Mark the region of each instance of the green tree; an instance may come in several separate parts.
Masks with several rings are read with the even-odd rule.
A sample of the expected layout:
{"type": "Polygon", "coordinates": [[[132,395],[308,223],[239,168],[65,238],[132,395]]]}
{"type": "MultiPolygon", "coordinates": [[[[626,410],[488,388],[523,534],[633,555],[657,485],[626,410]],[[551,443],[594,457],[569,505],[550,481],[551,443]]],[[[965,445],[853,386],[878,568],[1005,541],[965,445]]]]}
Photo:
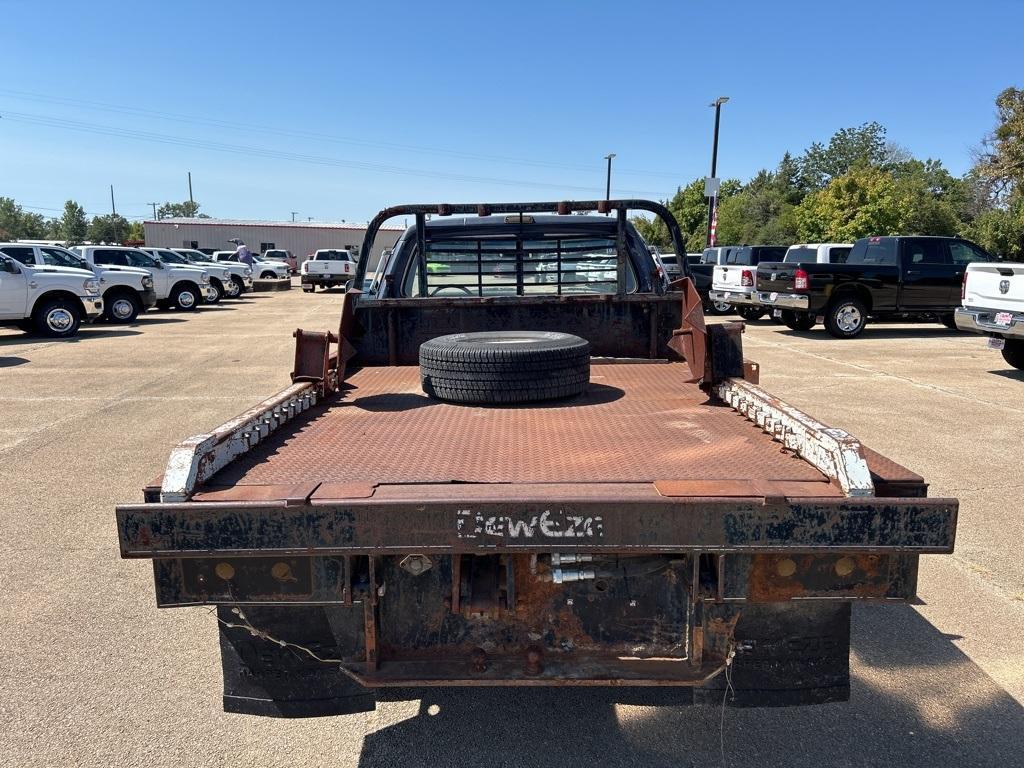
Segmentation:
{"type": "Polygon", "coordinates": [[[7,239],[29,239],[45,237],[48,231],[47,222],[40,214],[27,212],[10,197],[0,197],[0,238],[7,239]]]}
{"type": "Polygon", "coordinates": [[[87,236],[90,241],[98,243],[119,243],[128,236],[130,226],[129,222],[122,216],[115,214],[95,216],[90,223],[87,232],[87,236]]]}
{"type": "Polygon", "coordinates": [[[869,122],[855,128],[843,128],[832,135],[827,146],[815,141],[804,153],[800,160],[799,185],[807,191],[823,189],[832,179],[846,174],[857,165],[882,166],[887,158],[886,129],[878,122],[869,122]]]}
{"type": "Polygon", "coordinates": [[[209,218],[209,216],[199,213],[200,204],[192,201],[186,201],[178,203],[166,202],[157,209],[157,218],[160,219],[172,217],[193,218],[209,218]]]}
{"type": "MultiPolygon", "coordinates": [[[[676,219],[680,227],[682,240],[688,252],[699,252],[705,248],[708,210],[708,203],[704,195],[704,179],[700,178],[694,180],[684,187],[679,187],[673,198],[665,203],[676,219]]],[[[636,217],[632,221],[646,241],[653,244],[669,246],[670,242],[667,230],[659,219],[650,220],[645,217],[636,217]]],[[[718,204],[738,193],[743,187],[738,179],[727,179],[722,182],[718,204]]]]}
{"type": "Polygon", "coordinates": [[[900,234],[902,216],[900,209],[902,199],[895,179],[889,174],[876,167],[864,165],[836,177],[823,189],[807,196],[794,213],[800,239],[807,242],[851,242],[860,237],[871,235],[900,234]]]}
{"type": "Polygon", "coordinates": [[[1024,196],[1021,196],[1008,205],[989,209],[983,212],[973,221],[966,234],[993,254],[1016,261],[1024,261],[1024,196]]]}
{"type": "Polygon", "coordinates": [[[1024,193],[1024,91],[1010,86],[996,97],[998,123],[993,132],[985,139],[982,152],[977,167],[979,174],[991,183],[993,196],[997,202],[1005,202],[1024,193]]]}
{"type": "Polygon", "coordinates": [[[56,220],[57,225],[54,229],[59,233],[58,238],[72,242],[81,242],[86,238],[88,227],[84,209],[76,202],[72,200],[66,200],[62,216],[56,220]]]}
{"type": "Polygon", "coordinates": [[[125,241],[145,242],[144,224],[140,221],[133,221],[129,223],[128,229],[124,237],[125,241]]]}

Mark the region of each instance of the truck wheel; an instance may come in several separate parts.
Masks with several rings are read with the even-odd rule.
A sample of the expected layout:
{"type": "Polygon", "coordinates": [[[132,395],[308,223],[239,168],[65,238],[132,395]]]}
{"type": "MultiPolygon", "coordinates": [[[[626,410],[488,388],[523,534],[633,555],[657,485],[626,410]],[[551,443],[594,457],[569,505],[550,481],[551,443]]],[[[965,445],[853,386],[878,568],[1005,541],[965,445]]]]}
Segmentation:
{"type": "Polygon", "coordinates": [[[1024,340],[1006,340],[1002,353],[1005,361],[1011,366],[1020,370],[1024,370],[1024,340]]]}
{"type": "Polygon", "coordinates": [[[260,279],[276,279],[277,277],[276,273],[272,271],[265,271],[260,275],[260,279]]]}
{"type": "Polygon", "coordinates": [[[201,294],[197,288],[188,284],[183,284],[175,287],[170,298],[171,304],[177,309],[184,311],[195,311],[201,301],[201,294]]]}
{"type": "Polygon", "coordinates": [[[218,304],[224,296],[225,292],[223,287],[219,280],[211,279],[210,286],[214,293],[214,298],[205,298],[205,303],[213,305],[218,304]]]}
{"type": "Polygon", "coordinates": [[[228,293],[229,298],[238,298],[245,292],[245,285],[243,279],[237,275],[232,275],[230,283],[231,286],[228,293]]]}
{"type": "Polygon", "coordinates": [[[815,317],[809,313],[801,312],[796,312],[792,310],[783,310],[781,316],[782,323],[792,330],[797,331],[809,331],[815,326],[815,317]]]}
{"type": "Polygon", "coordinates": [[[104,315],[111,322],[124,324],[134,322],[142,309],[142,304],[134,294],[126,291],[116,291],[108,294],[103,298],[106,309],[104,315]]]}
{"type": "Polygon", "coordinates": [[[52,338],[68,338],[77,334],[80,326],[82,313],[80,307],[70,299],[62,298],[46,299],[38,305],[33,312],[32,318],[35,331],[41,335],[52,338]]]}
{"type": "Polygon", "coordinates": [[[829,334],[836,338],[852,338],[857,336],[863,331],[867,321],[867,310],[862,301],[854,297],[842,297],[835,300],[825,311],[825,327],[829,334]]]}
{"type": "Polygon", "coordinates": [[[762,307],[752,306],[740,306],[735,308],[736,313],[745,320],[752,321],[758,320],[766,314],[767,310],[762,307]]]}
{"type": "Polygon", "coordinates": [[[456,334],[435,338],[421,345],[419,355],[422,389],[431,397],[452,402],[481,404],[512,404],[570,397],[582,394],[589,384],[590,346],[585,339],[559,332],[508,331],[456,334]]]}

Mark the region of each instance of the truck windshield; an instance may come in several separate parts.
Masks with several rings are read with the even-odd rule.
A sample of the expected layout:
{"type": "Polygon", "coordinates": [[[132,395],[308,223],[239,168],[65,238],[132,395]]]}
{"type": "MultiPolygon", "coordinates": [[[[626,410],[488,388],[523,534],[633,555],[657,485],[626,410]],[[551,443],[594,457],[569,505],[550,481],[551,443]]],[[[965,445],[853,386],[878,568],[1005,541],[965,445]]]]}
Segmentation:
{"type": "Polygon", "coordinates": [[[182,256],[172,251],[161,250],[157,252],[162,261],[170,263],[183,264],[187,265],[189,262],[182,256]]]}

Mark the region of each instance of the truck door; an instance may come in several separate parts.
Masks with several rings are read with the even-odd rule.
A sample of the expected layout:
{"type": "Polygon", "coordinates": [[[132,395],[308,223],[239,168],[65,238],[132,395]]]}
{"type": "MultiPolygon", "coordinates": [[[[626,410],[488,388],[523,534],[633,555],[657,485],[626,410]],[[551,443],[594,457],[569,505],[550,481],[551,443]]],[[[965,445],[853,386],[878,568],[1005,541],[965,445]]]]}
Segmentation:
{"type": "Polygon", "coordinates": [[[936,238],[906,238],[901,241],[902,282],[900,296],[899,309],[906,310],[941,308],[949,306],[950,284],[955,281],[954,271],[949,252],[943,240],[936,238]]]}
{"type": "Polygon", "coordinates": [[[992,256],[974,244],[963,240],[947,241],[946,245],[949,251],[953,268],[953,274],[947,302],[949,306],[959,306],[961,302],[961,284],[968,264],[975,262],[990,262],[995,260],[992,256]]]}
{"type": "Polygon", "coordinates": [[[28,300],[27,270],[12,258],[0,258],[0,319],[23,319],[27,310],[28,300]]]}

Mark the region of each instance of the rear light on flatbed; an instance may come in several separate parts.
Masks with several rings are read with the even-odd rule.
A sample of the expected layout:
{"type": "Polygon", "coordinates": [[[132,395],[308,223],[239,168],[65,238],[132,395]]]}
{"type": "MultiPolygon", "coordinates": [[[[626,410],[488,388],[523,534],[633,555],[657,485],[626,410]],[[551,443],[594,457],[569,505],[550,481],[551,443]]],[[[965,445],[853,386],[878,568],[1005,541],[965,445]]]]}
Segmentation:
{"type": "Polygon", "coordinates": [[[743,270],[741,276],[741,286],[746,287],[753,287],[754,283],[752,270],[743,270]]]}
{"type": "Polygon", "coordinates": [[[798,268],[794,274],[794,289],[798,291],[805,291],[809,289],[809,275],[805,270],[798,268]]]}

